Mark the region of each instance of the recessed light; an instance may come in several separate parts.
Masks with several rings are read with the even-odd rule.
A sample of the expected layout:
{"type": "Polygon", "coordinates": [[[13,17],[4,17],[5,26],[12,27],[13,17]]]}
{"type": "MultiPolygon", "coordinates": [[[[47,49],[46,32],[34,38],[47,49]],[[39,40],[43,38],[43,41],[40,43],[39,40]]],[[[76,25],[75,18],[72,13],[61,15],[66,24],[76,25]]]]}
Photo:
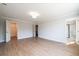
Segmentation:
{"type": "Polygon", "coordinates": [[[29,14],[32,18],[36,18],[41,15],[37,12],[29,12],[29,14]]]}

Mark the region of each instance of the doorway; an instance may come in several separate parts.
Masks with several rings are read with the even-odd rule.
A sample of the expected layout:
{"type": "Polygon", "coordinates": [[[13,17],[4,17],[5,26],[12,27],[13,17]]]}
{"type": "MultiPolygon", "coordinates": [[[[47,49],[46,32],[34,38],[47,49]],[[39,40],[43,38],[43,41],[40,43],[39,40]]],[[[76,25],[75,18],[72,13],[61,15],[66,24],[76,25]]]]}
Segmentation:
{"type": "Polygon", "coordinates": [[[37,39],[38,35],[38,25],[35,25],[35,36],[37,39]]]}
{"type": "Polygon", "coordinates": [[[16,22],[11,22],[10,25],[10,36],[11,40],[17,40],[17,26],[16,22]]]}
{"type": "Polygon", "coordinates": [[[68,44],[72,44],[76,43],[76,21],[74,20],[70,21],[67,21],[66,25],[67,27],[67,44],[70,45],[68,44]]]}

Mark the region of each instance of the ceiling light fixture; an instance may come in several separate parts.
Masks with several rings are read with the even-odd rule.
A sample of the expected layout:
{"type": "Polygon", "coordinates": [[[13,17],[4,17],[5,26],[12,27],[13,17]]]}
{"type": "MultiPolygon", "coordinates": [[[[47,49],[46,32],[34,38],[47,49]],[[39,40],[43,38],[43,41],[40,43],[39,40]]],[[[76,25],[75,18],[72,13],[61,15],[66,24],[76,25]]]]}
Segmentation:
{"type": "Polygon", "coordinates": [[[41,15],[37,12],[29,12],[29,15],[33,18],[35,19],[36,18],[41,15]]]}

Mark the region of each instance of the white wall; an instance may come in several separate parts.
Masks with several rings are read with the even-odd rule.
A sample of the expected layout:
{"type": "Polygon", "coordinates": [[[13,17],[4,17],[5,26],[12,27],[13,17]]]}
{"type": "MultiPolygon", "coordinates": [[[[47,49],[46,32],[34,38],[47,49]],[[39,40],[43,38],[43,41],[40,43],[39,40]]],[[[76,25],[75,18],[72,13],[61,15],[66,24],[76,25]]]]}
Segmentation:
{"type": "Polygon", "coordinates": [[[61,42],[65,43],[66,42],[65,29],[65,20],[61,19],[63,20],[56,20],[50,21],[39,23],[39,37],[44,38],[50,40],[61,42]]]}
{"type": "Polygon", "coordinates": [[[18,37],[18,39],[28,38],[33,36],[32,29],[32,23],[30,22],[18,22],[17,25],[18,37]]]}
{"type": "Polygon", "coordinates": [[[0,17],[2,13],[2,8],[0,4],[0,17]]]}
{"type": "Polygon", "coordinates": [[[5,35],[6,31],[5,29],[6,27],[5,20],[0,17],[0,42],[5,42],[5,37],[6,39],[5,35]]]}

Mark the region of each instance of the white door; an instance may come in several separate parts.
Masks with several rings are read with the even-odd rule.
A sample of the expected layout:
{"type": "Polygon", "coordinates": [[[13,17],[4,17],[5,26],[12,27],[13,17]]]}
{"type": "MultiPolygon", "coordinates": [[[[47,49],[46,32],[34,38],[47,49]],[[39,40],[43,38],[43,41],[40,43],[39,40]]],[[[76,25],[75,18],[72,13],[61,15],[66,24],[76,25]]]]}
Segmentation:
{"type": "Polygon", "coordinates": [[[79,43],[79,20],[77,20],[76,23],[76,41],[78,45],[79,43]]]}
{"type": "Polygon", "coordinates": [[[70,36],[71,42],[75,42],[76,40],[76,22],[74,20],[73,22],[70,26],[70,36]]]}
{"type": "Polygon", "coordinates": [[[10,39],[10,21],[6,20],[6,42],[10,41],[11,37],[10,39]]]}

